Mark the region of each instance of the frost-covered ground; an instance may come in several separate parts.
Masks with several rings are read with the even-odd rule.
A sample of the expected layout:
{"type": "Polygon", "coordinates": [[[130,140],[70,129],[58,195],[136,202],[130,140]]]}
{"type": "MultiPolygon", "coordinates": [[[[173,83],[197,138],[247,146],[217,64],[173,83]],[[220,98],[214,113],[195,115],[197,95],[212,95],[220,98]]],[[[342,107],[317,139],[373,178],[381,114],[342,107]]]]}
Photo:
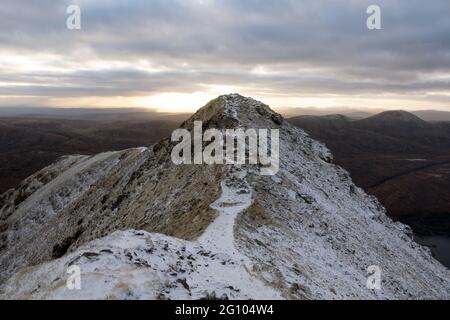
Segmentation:
{"type": "Polygon", "coordinates": [[[222,182],[222,195],[211,206],[220,214],[197,241],[186,241],[158,234],[132,230],[116,232],[105,238],[93,241],[75,252],[55,261],[21,271],[7,283],[0,298],[55,299],[200,299],[204,298],[239,299],[281,299],[280,292],[265,284],[254,273],[250,260],[236,249],[234,242],[234,227],[236,216],[251,204],[251,192],[245,181],[245,171],[239,170],[222,182]],[[81,290],[69,290],[66,285],[69,276],[66,272],[72,264],[81,267],[81,290]]]}
{"type": "Polygon", "coordinates": [[[100,155],[91,158],[79,156],[66,159],[49,168],[43,177],[33,177],[23,188],[7,196],[0,214],[7,224],[0,236],[10,240],[5,248],[0,248],[2,270],[16,273],[0,287],[0,298],[39,299],[197,299],[205,298],[256,299],[450,299],[450,272],[432,257],[428,249],[414,242],[409,228],[388,218],[379,202],[355,186],[346,171],[332,163],[332,156],[326,147],[308,137],[302,130],[291,125],[259,101],[236,95],[220,96],[199,111],[182,126],[189,129],[194,120],[201,120],[209,126],[223,129],[227,127],[280,129],[280,169],[275,176],[260,176],[260,165],[226,166],[173,166],[170,161],[170,145],[166,140],[152,147],[100,155]],[[376,264],[382,271],[381,291],[366,288],[367,267],[376,264]],[[67,290],[67,268],[72,265],[81,266],[82,290],[67,290]],[[55,260],[52,255],[55,244],[66,249],[55,260]],[[156,232],[134,231],[142,227],[156,232]],[[43,241],[35,243],[41,233],[43,241]]]}

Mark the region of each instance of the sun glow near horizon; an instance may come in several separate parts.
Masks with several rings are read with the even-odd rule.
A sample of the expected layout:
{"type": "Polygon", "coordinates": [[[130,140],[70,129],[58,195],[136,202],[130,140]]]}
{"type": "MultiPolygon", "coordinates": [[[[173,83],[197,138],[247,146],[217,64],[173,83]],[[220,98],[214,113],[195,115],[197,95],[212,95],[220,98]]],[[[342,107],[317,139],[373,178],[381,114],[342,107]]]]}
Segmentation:
{"type": "Polygon", "coordinates": [[[370,111],[391,110],[403,109],[408,111],[427,110],[431,109],[445,111],[450,111],[450,109],[445,100],[440,103],[435,101],[431,102],[426,96],[406,98],[398,95],[380,95],[376,96],[368,95],[321,95],[317,94],[293,95],[282,94],[223,86],[203,91],[188,92],[160,92],[145,96],[114,96],[108,97],[102,96],[80,97],[49,97],[45,98],[36,96],[20,97],[4,96],[0,95],[0,105],[9,106],[36,106],[60,108],[143,108],[167,113],[193,113],[220,95],[236,93],[258,100],[268,105],[273,109],[306,108],[329,109],[337,108],[342,109],[354,109],[370,111]]]}
{"type": "Polygon", "coordinates": [[[144,107],[162,112],[171,112],[175,113],[186,112],[194,112],[205,105],[210,101],[221,95],[231,93],[239,93],[241,88],[232,86],[218,85],[205,85],[205,91],[185,92],[163,92],[138,99],[137,103],[142,107],[144,107]]]}
{"type": "Polygon", "coordinates": [[[368,111],[401,109],[412,111],[432,109],[444,111],[450,111],[446,103],[440,104],[431,104],[425,97],[422,99],[405,99],[404,97],[392,96],[387,96],[383,97],[379,96],[341,96],[313,95],[297,96],[279,95],[267,93],[233,90],[233,88],[227,88],[223,90],[187,93],[181,92],[167,92],[141,98],[136,98],[135,102],[137,107],[143,107],[163,112],[181,113],[186,112],[194,112],[205,105],[210,101],[221,95],[233,93],[238,93],[244,96],[251,97],[268,105],[273,109],[292,108],[314,108],[321,109],[338,108],[359,109],[368,111]]]}
{"type": "Polygon", "coordinates": [[[198,92],[191,93],[173,92],[169,93],[162,93],[138,99],[138,104],[143,107],[151,109],[155,109],[160,112],[168,112],[177,113],[188,112],[192,112],[198,109],[206,104],[211,100],[215,98],[214,94],[198,92]]]}

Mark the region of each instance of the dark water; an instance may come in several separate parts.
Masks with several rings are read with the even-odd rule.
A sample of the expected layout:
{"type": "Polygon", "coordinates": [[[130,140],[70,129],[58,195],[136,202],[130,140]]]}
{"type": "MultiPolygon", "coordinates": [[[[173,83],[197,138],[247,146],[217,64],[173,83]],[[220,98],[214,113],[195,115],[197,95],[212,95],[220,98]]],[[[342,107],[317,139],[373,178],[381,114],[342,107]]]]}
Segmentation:
{"type": "Polygon", "coordinates": [[[414,240],[420,244],[430,247],[431,250],[435,258],[439,261],[445,266],[450,269],[450,236],[416,236],[414,240]]]}

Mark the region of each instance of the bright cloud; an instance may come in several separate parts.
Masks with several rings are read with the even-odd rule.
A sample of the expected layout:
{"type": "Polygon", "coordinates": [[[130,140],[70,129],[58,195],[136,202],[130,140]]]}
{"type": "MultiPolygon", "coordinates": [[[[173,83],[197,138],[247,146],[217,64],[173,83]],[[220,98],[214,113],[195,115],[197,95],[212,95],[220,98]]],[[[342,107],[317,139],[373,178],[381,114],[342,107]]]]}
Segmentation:
{"type": "Polygon", "coordinates": [[[450,110],[450,3],[446,0],[427,2],[420,0],[376,1],[382,10],[383,30],[369,31],[366,27],[366,7],[373,2],[364,0],[353,1],[233,0],[152,0],[146,1],[78,0],[82,13],[82,29],[69,31],[65,24],[67,6],[75,1],[21,1],[5,0],[0,10],[0,106],[20,105],[95,106],[149,106],[171,111],[192,111],[219,94],[237,92],[259,98],[277,106],[339,106],[420,109],[427,108],[450,110]]]}

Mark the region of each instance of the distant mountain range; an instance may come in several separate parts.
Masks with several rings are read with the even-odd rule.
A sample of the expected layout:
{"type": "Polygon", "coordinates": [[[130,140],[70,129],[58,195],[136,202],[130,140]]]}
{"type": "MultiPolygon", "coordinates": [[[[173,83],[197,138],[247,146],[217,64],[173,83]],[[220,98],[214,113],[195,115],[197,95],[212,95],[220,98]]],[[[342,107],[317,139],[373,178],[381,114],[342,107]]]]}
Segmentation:
{"type": "MultiPolygon", "coordinates": [[[[171,117],[175,115],[171,113],[156,112],[154,109],[142,108],[66,108],[42,107],[35,107],[18,106],[14,107],[0,107],[0,117],[32,117],[57,118],[77,120],[104,120],[108,121],[112,120],[137,119],[148,119],[163,118],[167,116],[171,117]]],[[[294,107],[281,107],[275,109],[285,117],[290,118],[303,115],[320,116],[339,114],[343,115],[351,119],[364,119],[385,111],[381,109],[364,109],[331,107],[327,108],[307,107],[302,108],[294,107]]],[[[426,110],[421,110],[409,112],[426,121],[433,122],[450,121],[450,111],[426,110]]],[[[178,116],[185,119],[189,117],[191,113],[178,114],[178,116]]]]}
{"type": "MultiPolygon", "coordinates": [[[[343,115],[351,119],[357,120],[370,117],[377,114],[385,112],[381,109],[369,109],[369,111],[361,109],[343,108],[325,108],[307,107],[305,108],[277,108],[277,111],[284,115],[285,117],[290,118],[298,116],[308,115],[313,116],[320,116],[333,115],[338,114],[343,115]]],[[[411,111],[410,113],[417,116],[423,120],[430,122],[443,122],[450,121],[450,111],[426,110],[421,110],[417,111],[411,111]]]]}

